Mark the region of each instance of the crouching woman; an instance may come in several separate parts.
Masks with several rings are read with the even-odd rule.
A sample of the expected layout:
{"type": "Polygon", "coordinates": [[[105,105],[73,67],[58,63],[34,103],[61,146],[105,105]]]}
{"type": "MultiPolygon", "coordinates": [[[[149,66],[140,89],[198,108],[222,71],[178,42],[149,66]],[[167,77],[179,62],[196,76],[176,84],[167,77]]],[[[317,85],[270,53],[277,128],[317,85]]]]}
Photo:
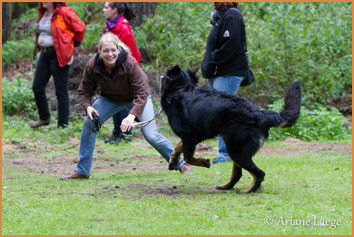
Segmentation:
{"type": "MultiPolygon", "coordinates": [[[[85,110],[87,115],[84,120],[81,134],[79,154],[80,159],[76,169],[73,173],[68,176],[63,177],[62,179],[82,179],[89,178],[91,169],[96,138],[96,133],[93,126],[93,113],[97,114],[103,123],[115,114],[120,111],[127,108],[130,110],[129,115],[122,121],[121,128],[123,132],[129,130],[135,120],[145,121],[153,118],[154,112],[147,77],[140,67],[136,60],[130,55],[129,48],[124,44],[113,33],[106,33],[100,39],[98,45],[99,53],[89,60],[84,71],[83,78],[78,90],[78,100],[85,110]],[[100,97],[92,103],[92,99],[99,87],[100,97]]],[[[141,129],[144,137],[165,159],[168,162],[173,149],[172,145],[165,137],[158,133],[155,121],[141,129]]],[[[191,168],[182,159],[177,168],[183,173],[191,173],[191,168]]]]}

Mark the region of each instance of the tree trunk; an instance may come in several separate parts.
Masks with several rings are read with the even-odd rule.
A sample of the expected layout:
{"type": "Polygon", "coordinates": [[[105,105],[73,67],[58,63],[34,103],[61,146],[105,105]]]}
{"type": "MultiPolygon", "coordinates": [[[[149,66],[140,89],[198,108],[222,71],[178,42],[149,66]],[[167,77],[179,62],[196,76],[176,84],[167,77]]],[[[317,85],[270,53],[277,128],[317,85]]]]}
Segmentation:
{"type": "Polygon", "coordinates": [[[144,17],[149,16],[147,17],[151,17],[154,16],[157,5],[157,3],[155,2],[130,2],[129,4],[131,5],[136,16],[136,19],[128,23],[133,27],[135,27],[141,25],[143,22],[144,17]]]}
{"type": "Polygon", "coordinates": [[[28,4],[26,3],[16,2],[12,4],[12,19],[16,19],[20,17],[23,13],[25,13],[28,8],[28,4]]]}
{"type": "Polygon", "coordinates": [[[11,36],[11,30],[10,32],[11,24],[11,7],[12,3],[7,2],[3,2],[2,5],[2,44],[3,44],[8,40],[10,40],[11,36]]]}

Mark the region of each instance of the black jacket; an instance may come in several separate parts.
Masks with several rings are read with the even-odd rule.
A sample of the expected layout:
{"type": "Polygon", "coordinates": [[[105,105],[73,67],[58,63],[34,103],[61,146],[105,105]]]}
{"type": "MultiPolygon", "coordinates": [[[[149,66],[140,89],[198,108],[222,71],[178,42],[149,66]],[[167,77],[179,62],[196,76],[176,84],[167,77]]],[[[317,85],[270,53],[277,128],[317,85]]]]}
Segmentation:
{"type": "Polygon", "coordinates": [[[239,10],[235,8],[230,8],[225,11],[215,14],[211,23],[213,24],[213,28],[208,37],[206,49],[202,65],[202,73],[204,78],[212,78],[220,76],[245,76],[247,72],[248,66],[246,39],[245,25],[243,17],[239,10]]]}

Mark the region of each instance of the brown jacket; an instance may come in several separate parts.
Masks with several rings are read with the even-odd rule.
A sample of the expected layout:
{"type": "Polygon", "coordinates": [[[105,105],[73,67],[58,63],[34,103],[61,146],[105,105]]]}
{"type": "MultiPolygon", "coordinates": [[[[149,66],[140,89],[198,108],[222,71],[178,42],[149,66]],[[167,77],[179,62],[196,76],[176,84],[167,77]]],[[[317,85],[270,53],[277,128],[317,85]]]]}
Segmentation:
{"type": "Polygon", "coordinates": [[[110,78],[103,68],[98,62],[100,60],[102,65],[102,60],[98,59],[98,54],[89,60],[85,68],[82,81],[78,89],[78,102],[84,107],[85,111],[87,107],[91,105],[93,96],[98,88],[100,92],[99,94],[117,102],[132,102],[133,106],[130,113],[136,116],[139,121],[146,103],[148,94],[150,93],[149,89],[148,80],[146,75],[132,56],[128,55],[126,59],[118,66],[113,70],[112,78],[110,78]]]}

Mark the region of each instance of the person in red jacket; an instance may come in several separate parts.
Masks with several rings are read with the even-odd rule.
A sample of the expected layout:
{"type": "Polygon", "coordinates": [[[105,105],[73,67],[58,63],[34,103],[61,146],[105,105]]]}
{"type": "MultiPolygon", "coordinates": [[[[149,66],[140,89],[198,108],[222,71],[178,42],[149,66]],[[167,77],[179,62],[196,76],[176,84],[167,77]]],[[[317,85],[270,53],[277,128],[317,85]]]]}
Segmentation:
{"type": "Polygon", "coordinates": [[[36,70],[32,87],[34,94],[39,116],[39,120],[32,124],[31,129],[50,124],[50,114],[45,89],[50,77],[53,76],[54,80],[57,99],[58,113],[58,127],[67,127],[69,118],[69,100],[67,84],[68,82],[69,66],[73,60],[74,48],[78,46],[84,37],[86,26],[84,22],[79,18],[73,9],[68,7],[66,3],[60,2],[41,2],[38,10],[39,14],[38,25],[36,35],[36,49],[40,50],[40,54],[36,70]]]}
{"type": "MultiPolygon", "coordinates": [[[[106,25],[103,31],[103,34],[110,32],[117,36],[123,43],[129,47],[131,54],[136,60],[139,65],[141,57],[139,50],[136,45],[134,37],[130,26],[127,21],[134,20],[135,16],[132,9],[128,3],[120,2],[106,2],[103,9],[106,19],[106,25]]],[[[106,139],[105,143],[117,144],[123,140],[127,141],[131,141],[130,137],[131,135],[131,129],[128,131],[123,133],[120,128],[123,119],[129,114],[129,110],[126,109],[119,112],[113,116],[113,120],[114,128],[112,134],[112,136],[106,139]]]]}

